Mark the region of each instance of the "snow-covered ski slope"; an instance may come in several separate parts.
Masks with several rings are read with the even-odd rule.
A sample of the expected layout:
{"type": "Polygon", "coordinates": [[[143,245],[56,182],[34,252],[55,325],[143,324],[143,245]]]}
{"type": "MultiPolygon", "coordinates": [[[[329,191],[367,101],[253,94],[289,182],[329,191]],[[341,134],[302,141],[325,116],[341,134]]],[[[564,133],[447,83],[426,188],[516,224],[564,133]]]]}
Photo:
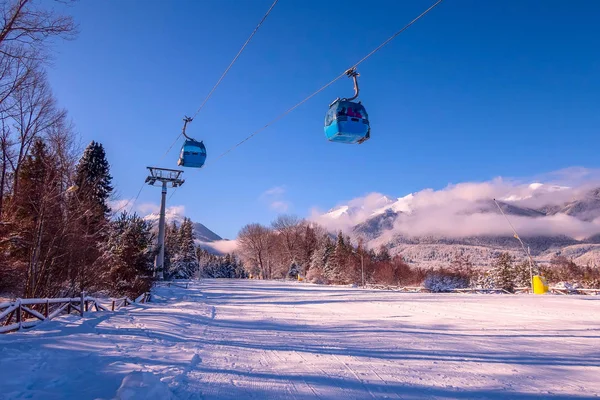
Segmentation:
{"type": "Polygon", "coordinates": [[[75,315],[46,323],[34,330],[0,336],[0,399],[289,399],[519,399],[589,399],[600,397],[600,297],[507,295],[447,295],[398,293],[296,283],[224,280],[206,280],[186,288],[156,288],[155,303],[138,305],[116,313],[94,313],[82,320],[75,315]]]}

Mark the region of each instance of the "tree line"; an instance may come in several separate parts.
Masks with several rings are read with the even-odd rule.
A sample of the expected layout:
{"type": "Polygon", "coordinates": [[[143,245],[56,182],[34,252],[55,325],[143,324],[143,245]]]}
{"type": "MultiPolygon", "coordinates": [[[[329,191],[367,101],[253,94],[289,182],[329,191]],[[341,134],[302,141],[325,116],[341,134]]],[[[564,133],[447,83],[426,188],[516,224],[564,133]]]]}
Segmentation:
{"type": "Polygon", "coordinates": [[[368,249],[360,242],[354,244],[348,235],[344,235],[340,230],[337,235],[333,235],[320,225],[289,215],[280,215],[269,227],[255,223],[244,226],[238,234],[238,249],[248,273],[253,277],[265,279],[294,278],[301,276],[312,282],[319,283],[346,284],[363,284],[361,282],[397,284],[415,284],[421,282],[425,272],[418,268],[412,268],[399,256],[391,256],[387,247],[381,246],[378,250],[368,249]]]}
{"type": "MultiPolygon", "coordinates": [[[[519,260],[505,252],[498,253],[491,268],[487,270],[474,266],[469,257],[461,252],[457,252],[447,266],[426,269],[409,265],[399,253],[393,256],[385,245],[376,249],[367,249],[360,240],[354,242],[340,231],[334,236],[320,225],[289,215],[281,215],[268,226],[255,223],[244,226],[238,234],[238,248],[248,274],[252,277],[263,279],[278,279],[287,278],[296,279],[299,275],[311,282],[329,284],[380,284],[394,286],[422,285],[434,292],[448,291],[457,288],[479,287],[484,288],[501,288],[511,292],[518,287],[529,287],[532,278],[528,259],[519,260]]],[[[541,274],[552,284],[563,282],[573,282],[586,287],[600,287],[600,269],[596,267],[580,266],[562,256],[555,256],[547,265],[533,265],[534,274],[541,274]]]]}
{"type": "Polygon", "coordinates": [[[118,294],[136,295],[149,288],[152,279],[153,237],[149,224],[136,215],[112,215],[109,204],[114,191],[109,165],[103,145],[91,141],[82,155],[77,145],[77,136],[65,110],[59,107],[48,82],[45,68],[51,57],[51,46],[54,40],[74,38],[76,27],[71,17],[57,14],[30,0],[12,0],[1,3],[2,25],[0,35],[0,291],[23,297],[69,296],[84,291],[101,291],[118,294]]]}

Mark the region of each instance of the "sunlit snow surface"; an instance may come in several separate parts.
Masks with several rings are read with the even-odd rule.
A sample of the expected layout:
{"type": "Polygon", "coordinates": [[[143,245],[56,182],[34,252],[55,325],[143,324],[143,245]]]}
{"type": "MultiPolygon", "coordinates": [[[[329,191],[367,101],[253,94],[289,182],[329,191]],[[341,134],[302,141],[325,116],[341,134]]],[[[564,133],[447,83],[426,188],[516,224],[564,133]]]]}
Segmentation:
{"type": "Polygon", "coordinates": [[[193,284],[190,289],[157,288],[155,302],[115,313],[94,313],[82,320],[74,315],[49,322],[32,331],[0,335],[0,399],[372,399],[445,399],[512,398],[579,399],[600,397],[600,297],[568,296],[413,294],[291,283],[223,280],[209,280],[193,284]]]}

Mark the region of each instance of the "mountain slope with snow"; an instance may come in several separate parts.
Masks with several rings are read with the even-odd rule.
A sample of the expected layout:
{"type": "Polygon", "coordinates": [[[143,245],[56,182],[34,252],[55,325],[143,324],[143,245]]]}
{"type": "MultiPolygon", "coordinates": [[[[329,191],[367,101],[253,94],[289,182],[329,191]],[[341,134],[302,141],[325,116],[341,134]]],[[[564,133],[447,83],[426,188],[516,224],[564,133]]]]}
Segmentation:
{"type": "Polygon", "coordinates": [[[589,246],[599,242],[600,232],[600,187],[571,187],[538,183],[516,185],[493,182],[458,184],[436,191],[428,189],[393,200],[386,196],[375,193],[340,206],[325,214],[315,215],[311,218],[333,231],[341,229],[357,239],[361,239],[372,247],[386,246],[395,254],[401,254],[410,262],[423,266],[443,265],[458,251],[468,253],[478,265],[489,265],[499,251],[509,251],[519,258],[523,258],[523,252],[518,241],[513,237],[512,224],[530,248],[533,255],[539,260],[546,261],[558,254],[569,254],[578,263],[600,265],[600,251],[597,246],[589,246]]]}
{"type": "MultiPolygon", "coordinates": [[[[223,240],[220,236],[215,233],[202,224],[197,222],[192,222],[193,226],[194,235],[196,239],[202,242],[211,242],[223,240]]],[[[179,212],[169,209],[167,209],[165,213],[165,219],[167,224],[175,223],[179,227],[183,221],[184,217],[179,212]]],[[[144,219],[152,224],[156,229],[160,216],[158,213],[152,213],[145,216],[144,219]]]]}

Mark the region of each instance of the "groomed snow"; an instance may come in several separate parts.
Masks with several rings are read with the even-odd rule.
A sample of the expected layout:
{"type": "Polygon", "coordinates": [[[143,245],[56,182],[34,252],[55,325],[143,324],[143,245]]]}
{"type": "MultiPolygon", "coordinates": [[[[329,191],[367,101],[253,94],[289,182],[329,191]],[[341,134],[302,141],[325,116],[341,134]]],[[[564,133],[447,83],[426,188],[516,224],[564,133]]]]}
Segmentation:
{"type": "Polygon", "coordinates": [[[140,305],[115,313],[94,313],[83,319],[73,315],[46,323],[34,330],[0,336],[0,399],[283,399],[487,399],[583,399],[600,397],[600,297],[569,296],[413,294],[294,283],[223,280],[207,280],[187,288],[157,288],[154,303],[140,305]]]}

